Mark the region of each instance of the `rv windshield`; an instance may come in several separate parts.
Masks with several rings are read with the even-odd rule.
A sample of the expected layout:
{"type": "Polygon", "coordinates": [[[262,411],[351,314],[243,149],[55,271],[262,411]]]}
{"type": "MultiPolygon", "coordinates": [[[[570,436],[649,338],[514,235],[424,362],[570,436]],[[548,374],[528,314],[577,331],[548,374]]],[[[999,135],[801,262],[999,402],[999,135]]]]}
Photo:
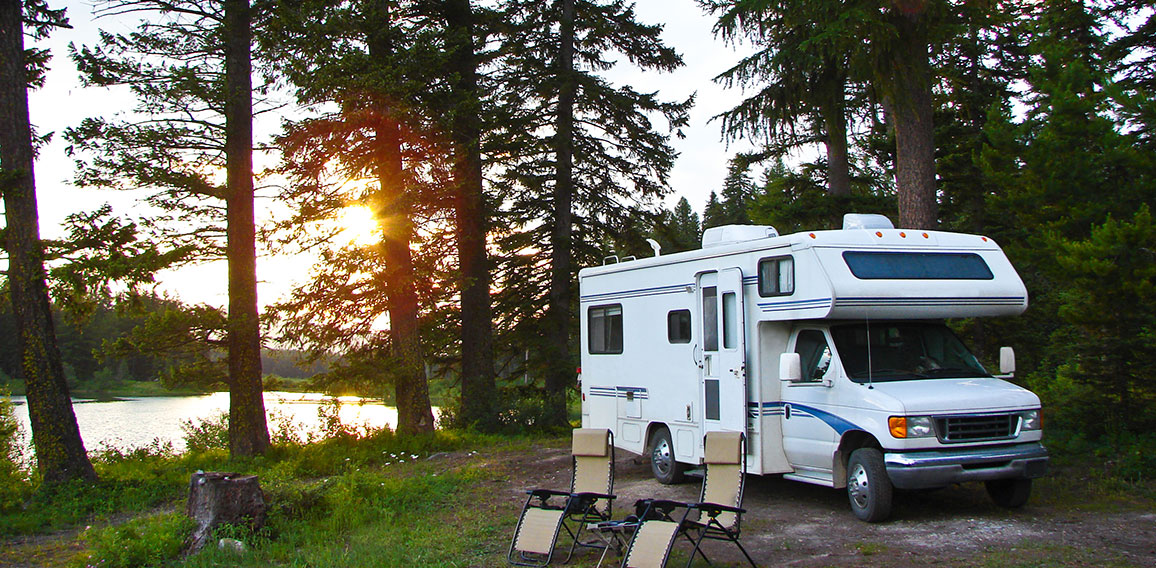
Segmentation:
{"type": "Polygon", "coordinates": [[[879,322],[881,323],[839,325],[831,327],[831,334],[845,371],[850,379],[859,383],[924,379],[986,377],[991,376],[951,330],[941,323],[905,322],[879,322]]]}

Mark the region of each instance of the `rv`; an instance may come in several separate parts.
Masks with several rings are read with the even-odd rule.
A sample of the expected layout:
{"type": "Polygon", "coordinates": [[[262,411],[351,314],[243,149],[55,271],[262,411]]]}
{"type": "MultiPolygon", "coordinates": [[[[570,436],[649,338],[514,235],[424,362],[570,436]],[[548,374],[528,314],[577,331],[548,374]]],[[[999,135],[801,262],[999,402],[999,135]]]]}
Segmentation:
{"type": "Polygon", "coordinates": [[[893,489],[925,489],[983,480],[993,501],[1005,507],[1023,506],[1030,494],[1032,480],[1045,474],[1049,455],[1041,443],[1041,410],[1038,396],[1005,380],[1014,372],[1014,352],[1005,346],[1000,353],[1000,377],[992,376],[945,323],[944,319],[1021,315],[1028,303],[1025,286],[997,243],[979,235],[895,228],[885,216],[847,214],[843,229],[780,235],[770,226],[725,226],[706,230],[701,250],[643,257],[580,270],[582,427],[612,429],[617,448],[649,457],[653,474],[661,483],[677,483],[702,460],[706,431],[741,431],[748,439],[747,473],[780,474],[789,479],[847,490],[852,510],[862,521],[880,521],[890,514],[893,489]]]}

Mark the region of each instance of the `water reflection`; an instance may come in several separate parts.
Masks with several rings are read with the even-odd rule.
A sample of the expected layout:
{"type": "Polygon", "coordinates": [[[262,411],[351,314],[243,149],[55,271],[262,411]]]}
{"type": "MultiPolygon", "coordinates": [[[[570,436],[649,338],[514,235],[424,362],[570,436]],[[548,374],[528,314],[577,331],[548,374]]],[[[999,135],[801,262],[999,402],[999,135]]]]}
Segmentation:
{"type": "MultiPolygon", "coordinates": [[[[156,440],[171,443],[176,450],[183,451],[185,447],[180,423],[191,420],[196,423],[228,412],[229,394],[222,392],[202,396],[133,398],[107,402],[75,400],[73,406],[86,448],[91,451],[110,446],[124,449],[145,446],[156,440]]],[[[319,393],[266,392],[264,398],[270,429],[287,429],[302,439],[319,434],[323,426],[318,411],[333,398],[319,393]]],[[[397,408],[384,406],[381,401],[356,397],[339,397],[340,405],[338,414],[341,424],[356,429],[395,427],[397,419],[397,408]]],[[[30,445],[31,434],[25,397],[12,397],[26,443],[30,445]]]]}

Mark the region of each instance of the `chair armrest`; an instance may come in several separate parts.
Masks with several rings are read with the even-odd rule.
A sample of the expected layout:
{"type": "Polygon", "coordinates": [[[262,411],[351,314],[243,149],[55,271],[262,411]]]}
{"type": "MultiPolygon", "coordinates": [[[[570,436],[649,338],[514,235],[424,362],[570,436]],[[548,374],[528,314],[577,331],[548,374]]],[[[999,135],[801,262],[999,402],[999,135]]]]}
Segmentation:
{"type": "Polygon", "coordinates": [[[689,505],[690,508],[697,509],[712,517],[716,516],[723,512],[729,512],[738,514],[742,514],[746,513],[745,509],[731,506],[714,503],[697,503],[689,505]]]}
{"type": "Polygon", "coordinates": [[[606,499],[611,500],[616,499],[616,496],[612,494],[607,494],[592,492],[580,492],[578,493],[569,494],[571,498],[582,499],[606,499]]]}
{"type": "Polygon", "coordinates": [[[570,492],[547,489],[532,489],[530,490],[526,490],[526,494],[536,497],[548,498],[555,496],[570,496],[570,492]]]}
{"type": "Polygon", "coordinates": [[[692,506],[687,503],[675,501],[658,499],[642,499],[635,502],[635,509],[640,521],[653,520],[674,520],[670,515],[675,510],[681,508],[688,509],[692,506]]]}

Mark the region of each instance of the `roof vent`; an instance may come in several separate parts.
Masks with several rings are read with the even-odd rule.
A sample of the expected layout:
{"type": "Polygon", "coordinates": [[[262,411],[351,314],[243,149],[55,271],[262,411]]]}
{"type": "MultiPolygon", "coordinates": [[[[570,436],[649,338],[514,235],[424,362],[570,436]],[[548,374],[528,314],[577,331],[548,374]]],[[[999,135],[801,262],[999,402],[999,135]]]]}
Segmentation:
{"type": "Polygon", "coordinates": [[[705,230],[702,237],[702,248],[707,248],[742,242],[757,240],[780,236],[773,226],[755,225],[727,225],[718,227],[712,227],[705,230]]]}
{"type": "Polygon", "coordinates": [[[843,226],[843,230],[866,229],[894,229],[894,225],[891,222],[888,217],[878,214],[863,214],[849,213],[844,215],[843,226]]]}

